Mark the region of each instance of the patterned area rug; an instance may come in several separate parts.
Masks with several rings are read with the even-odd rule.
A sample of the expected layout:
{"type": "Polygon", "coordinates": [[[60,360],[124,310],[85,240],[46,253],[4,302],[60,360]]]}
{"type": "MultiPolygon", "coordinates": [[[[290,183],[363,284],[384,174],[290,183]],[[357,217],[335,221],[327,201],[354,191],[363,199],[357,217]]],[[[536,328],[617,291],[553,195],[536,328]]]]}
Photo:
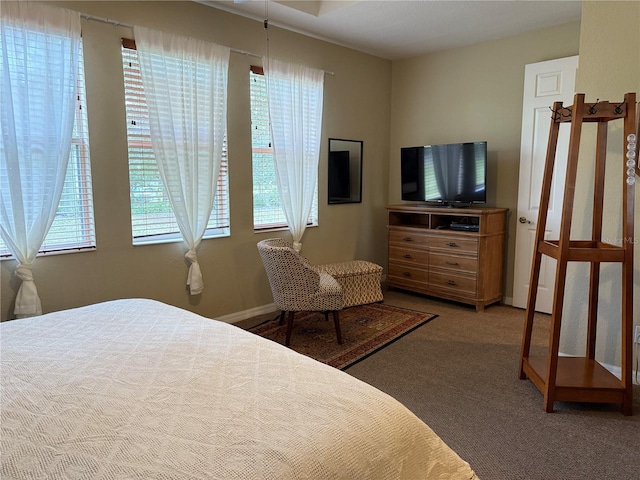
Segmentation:
{"type": "MultiPolygon", "coordinates": [[[[339,345],[336,340],[336,334],[332,314],[328,322],[321,312],[298,312],[294,319],[290,348],[336,368],[343,370],[360,361],[438,316],[437,315],[381,304],[369,304],[345,309],[340,312],[340,322],[343,340],[343,344],[339,345]]],[[[286,323],[280,327],[278,317],[250,329],[251,332],[282,344],[285,342],[286,323]]]]}

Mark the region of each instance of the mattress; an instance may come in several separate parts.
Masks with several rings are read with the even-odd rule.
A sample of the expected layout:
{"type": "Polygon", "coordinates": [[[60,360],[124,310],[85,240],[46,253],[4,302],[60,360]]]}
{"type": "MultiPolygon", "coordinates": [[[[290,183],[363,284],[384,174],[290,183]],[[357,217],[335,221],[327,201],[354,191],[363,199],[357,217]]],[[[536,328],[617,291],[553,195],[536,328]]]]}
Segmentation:
{"type": "Polygon", "coordinates": [[[427,426],[394,398],[353,377],[237,327],[152,300],[122,299],[0,324],[1,389],[0,446],[2,479],[46,478],[143,479],[475,479],[470,467],[427,426]]]}

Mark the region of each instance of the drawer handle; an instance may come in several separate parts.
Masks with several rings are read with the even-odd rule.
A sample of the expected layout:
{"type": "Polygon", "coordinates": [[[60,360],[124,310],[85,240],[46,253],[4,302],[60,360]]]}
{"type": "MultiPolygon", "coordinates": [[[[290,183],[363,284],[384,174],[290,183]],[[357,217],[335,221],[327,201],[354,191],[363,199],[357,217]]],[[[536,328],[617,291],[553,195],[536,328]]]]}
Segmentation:
{"type": "Polygon", "coordinates": [[[412,255],[410,254],[405,254],[404,253],[403,258],[411,259],[412,257],[412,255]]]}
{"type": "Polygon", "coordinates": [[[456,282],[453,280],[448,280],[445,282],[449,285],[456,285],[456,282]]]}
{"type": "Polygon", "coordinates": [[[448,265],[457,266],[460,264],[457,262],[446,261],[447,266],[448,265]]]}
{"type": "Polygon", "coordinates": [[[403,272],[403,276],[407,277],[411,277],[411,273],[409,272],[403,272]]]}
{"type": "Polygon", "coordinates": [[[411,237],[404,237],[403,240],[407,242],[409,242],[413,241],[411,237]]]}
{"type": "Polygon", "coordinates": [[[450,242],[446,244],[447,246],[452,247],[459,247],[459,245],[454,242],[450,242]]]}

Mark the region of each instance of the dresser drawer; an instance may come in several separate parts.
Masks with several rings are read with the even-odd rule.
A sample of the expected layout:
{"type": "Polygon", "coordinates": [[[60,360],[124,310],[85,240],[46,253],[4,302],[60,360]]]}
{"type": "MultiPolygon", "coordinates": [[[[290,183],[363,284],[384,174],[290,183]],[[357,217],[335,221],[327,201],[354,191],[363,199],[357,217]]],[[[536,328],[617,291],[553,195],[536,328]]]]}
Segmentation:
{"type": "Polygon", "coordinates": [[[423,248],[427,247],[428,243],[429,236],[424,234],[416,233],[412,231],[402,230],[396,230],[390,229],[389,234],[389,243],[392,244],[404,245],[408,247],[415,248],[423,248]]]}
{"type": "Polygon", "coordinates": [[[478,248],[478,241],[476,238],[439,236],[434,235],[429,237],[428,246],[433,249],[446,250],[446,251],[463,253],[477,256],[478,248]]]}
{"type": "Polygon", "coordinates": [[[425,250],[415,250],[407,248],[393,246],[389,246],[389,262],[399,262],[409,264],[415,264],[418,266],[423,266],[429,264],[429,253],[425,250]]]}
{"type": "Polygon", "coordinates": [[[429,264],[431,268],[444,268],[457,271],[462,271],[475,273],[477,272],[478,264],[477,258],[464,256],[450,255],[443,253],[437,253],[431,252],[429,259],[429,264]]]}
{"type": "Polygon", "coordinates": [[[429,279],[428,271],[403,265],[398,265],[390,262],[388,268],[388,278],[393,280],[394,282],[401,283],[409,282],[414,283],[421,283],[425,285],[428,283],[429,279]]]}
{"type": "Polygon", "coordinates": [[[429,286],[435,288],[446,289],[450,291],[467,294],[474,297],[476,293],[476,279],[475,275],[471,276],[465,276],[445,273],[438,271],[439,272],[429,271],[429,286]]]}

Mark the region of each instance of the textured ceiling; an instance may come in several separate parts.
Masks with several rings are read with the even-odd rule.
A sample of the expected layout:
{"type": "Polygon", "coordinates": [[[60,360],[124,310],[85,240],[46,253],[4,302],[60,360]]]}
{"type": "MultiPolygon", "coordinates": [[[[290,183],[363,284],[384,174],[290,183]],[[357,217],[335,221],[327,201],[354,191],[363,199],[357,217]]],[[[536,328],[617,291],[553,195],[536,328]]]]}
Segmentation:
{"type": "Polygon", "coordinates": [[[267,17],[272,25],[302,33],[380,57],[393,60],[411,57],[435,51],[463,46],[578,20],[581,14],[581,1],[555,0],[551,1],[539,0],[466,1],[458,0],[439,1],[433,0],[367,0],[357,1],[323,0],[276,1],[272,0],[208,0],[201,3],[262,21],[267,17]]]}

